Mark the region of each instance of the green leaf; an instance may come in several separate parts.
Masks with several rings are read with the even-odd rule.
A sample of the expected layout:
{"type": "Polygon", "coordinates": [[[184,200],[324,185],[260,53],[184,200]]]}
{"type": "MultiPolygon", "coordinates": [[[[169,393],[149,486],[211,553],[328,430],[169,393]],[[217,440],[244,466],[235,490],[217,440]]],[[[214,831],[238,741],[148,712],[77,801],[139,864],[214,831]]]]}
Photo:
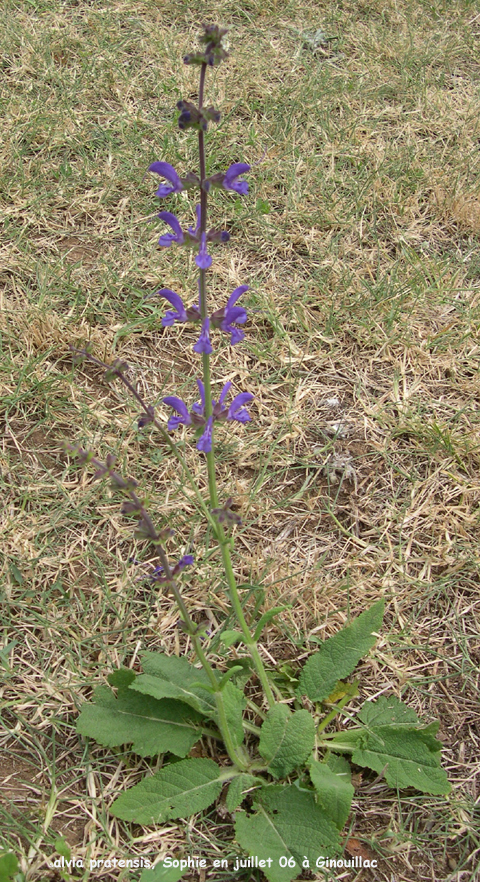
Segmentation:
{"type": "Polygon", "coordinates": [[[240,631],[232,630],[227,630],[222,633],[220,638],[222,643],[228,648],[244,639],[244,635],[240,631]]]}
{"type": "Polygon", "coordinates": [[[270,709],[261,728],[259,751],[262,757],[269,763],[268,770],[274,777],[284,777],[304,763],[314,746],[315,740],[315,726],[313,718],[307,710],[292,712],[287,705],[278,704],[270,709]]]}
{"type": "Polygon", "coordinates": [[[147,652],[142,658],[142,663],[145,674],[138,676],[131,688],[144,693],[149,694],[156,698],[175,698],[184,702],[205,715],[210,716],[215,712],[216,706],[215,700],[210,690],[211,686],[208,676],[202,668],[195,667],[182,657],[170,656],[160,653],[147,652]]]}
{"type": "Polygon", "coordinates": [[[237,674],[241,673],[244,669],[242,665],[234,665],[228,669],[223,675],[219,683],[220,689],[221,690],[225,688],[226,684],[230,679],[234,679],[237,674]]]}
{"type": "Polygon", "coordinates": [[[373,728],[380,726],[406,726],[411,728],[418,724],[419,720],[414,710],[405,705],[395,696],[382,696],[375,701],[365,702],[358,714],[358,719],[362,721],[368,727],[373,728]]]}
{"type": "Polygon", "coordinates": [[[376,728],[374,733],[365,735],[352,756],[352,760],[355,764],[368,767],[379,773],[385,771],[386,782],[391,786],[399,789],[412,786],[421,791],[437,795],[449,794],[451,788],[445,772],[440,765],[440,744],[431,735],[420,730],[384,726],[376,728]]]}
{"type": "Polygon", "coordinates": [[[0,882],[8,882],[8,880],[18,872],[18,861],[16,857],[13,853],[10,852],[0,855],[0,882]]]}
{"type": "MultiPolygon", "coordinates": [[[[210,691],[211,685],[205,672],[191,665],[186,659],[154,653],[147,653],[143,660],[143,666],[147,673],[137,677],[130,689],[161,699],[169,697],[179,700],[212,719],[219,725],[215,695],[210,691]]],[[[241,744],[244,738],[242,712],[246,705],[246,700],[242,692],[231,683],[227,683],[222,693],[227,717],[236,746],[241,744]]]]}
{"type": "MultiPolygon", "coordinates": [[[[240,746],[243,742],[244,738],[243,719],[243,712],[247,703],[246,697],[233,683],[229,682],[225,686],[222,691],[223,700],[227,719],[229,725],[230,733],[236,747],[240,746]]],[[[216,713],[214,717],[215,722],[219,725],[218,717],[216,713]]]]}
{"type": "Polygon", "coordinates": [[[266,786],[259,791],[255,801],[256,812],[251,814],[239,813],[235,824],[236,838],[241,847],[249,854],[257,856],[259,860],[271,861],[271,866],[261,867],[269,882],[288,882],[298,876],[301,871],[302,861],[307,857],[312,868],[319,856],[330,857],[339,851],[339,836],[337,828],[316,803],[313,793],[299,790],[295,785],[279,786],[266,786]],[[279,862],[280,857],[293,858],[296,863],[296,867],[280,867],[279,862]]]}
{"type": "Polygon", "coordinates": [[[257,211],[261,214],[269,214],[271,210],[269,202],[260,198],[257,198],[256,203],[256,207],[257,211]]]}
{"type": "Polygon", "coordinates": [[[292,605],[282,606],[275,607],[264,613],[261,617],[258,623],[254,633],[254,640],[258,641],[265,625],[273,619],[277,615],[286,609],[290,609],[292,605]]]}
{"type": "Polygon", "coordinates": [[[129,687],[133,683],[137,676],[133,670],[123,667],[112,672],[108,677],[108,683],[113,687],[121,689],[129,687]]]}
{"type": "Polygon", "coordinates": [[[77,723],[77,732],[82,735],[94,738],[98,743],[108,747],[116,747],[131,743],[133,751],[141,756],[153,756],[160,753],[171,752],[180,757],[186,756],[195,742],[202,736],[195,724],[203,718],[187,705],[171,700],[158,700],[126,689],[121,691],[117,698],[108,687],[99,687],[94,694],[95,704],[88,703],[83,705],[77,723]]]}
{"type": "Polygon", "coordinates": [[[142,824],[161,823],[170,819],[185,818],[210,806],[219,795],[225,779],[225,772],[210,759],[196,758],[183,760],[166,766],[152,776],[148,777],[116,799],[110,809],[111,814],[123,820],[142,824]]]}
{"type": "Polygon", "coordinates": [[[360,615],[348,626],[325,641],[319,650],[309,658],[301,673],[297,694],[299,697],[305,694],[313,701],[322,701],[330,695],[338,680],[352,673],[359,661],[375,643],[376,639],[375,633],[381,628],[384,610],[384,601],[380,600],[360,615]]]}
{"type": "Polygon", "coordinates": [[[177,699],[189,705],[197,711],[212,718],[216,711],[216,703],[213,694],[209,691],[210,683],[203,671],[194,667],[185,659],[172,656],[170,657],[149,653],[143,664],[146,673],[138,676],[130,688],[158,699],[167,698],[177,699]],[[150,658],[155,655],[156,659],[153,664],[150,658]],[[204,683],[206,688],[202,688],[201,683],[204,683]]]}
{"type": "Polygon", "coordinates": [[[140,882],[178,882],[185,874],[186,870],[175,867],[164,867],[163,862],[158,864],[154,869],[144,869],[140,878],[140,882]]]}
{"type": "Polygon", "coordinates": [[[354,788],[351,783],[351,770],[348,762],[342,757],[332,755],[326,762],[311,761],[309,768],[311,780],[315,788],[318,803],[339,829],[342,829],[349,815],[354,792],[354,788]]]}
{"type": "Polygon", "coordinates": [[[264,784],[263,779],[257,777],[249,774],[240,774],[232,779],[226,797],[226,806],[229,812],[233,813],[237,807],[241,804],[244,798],[245,792],[253,787],[264,784]]]}

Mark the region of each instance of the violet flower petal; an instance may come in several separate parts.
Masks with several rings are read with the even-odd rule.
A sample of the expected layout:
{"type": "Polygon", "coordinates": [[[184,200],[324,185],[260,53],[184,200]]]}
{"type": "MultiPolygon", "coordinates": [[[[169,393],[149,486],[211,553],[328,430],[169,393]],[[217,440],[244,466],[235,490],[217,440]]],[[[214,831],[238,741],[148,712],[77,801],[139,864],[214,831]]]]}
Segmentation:
{"type": "Polygon", "coordinates": [[[192,406],[192,411],[199,416],[203,416],[205,411],[205,393],[204,386],[203,382],[199,379],[197,379],[197,385],[200,393],[201,403],[197,403],[192,406]]]}
{"type": "Polygon", "coordinates": [[[249,290],[249,285],[241,285],[234,290],[230,296],[225,307],[226,311],[233,307],[236,302],[245,292],[249,290]]]}
{"type": "Polygon", "coordinates": [[[234,163],[229,168],[225,174],[222,186],[228,190],[232,190],[242,195],[248,194],[249,186],[247,182],[239,180],[239,176],[246,173],[251,169],[250,165],[243,163],[234,163]]]}
{"type": "Polygon", "coordinates": [[[203,320],[202,326],[202,330],[199,339],[195,345],[193,346],[193,350],[199,354],[211,354],[213,351],[210,341],[209,334],[209,327],[210,323],[208,317],[203,320]]]}
{"type": "Polygon", "coordinates": [[[219,402],[218,402],[222,407],[225,398],[232,385],[232,381],[228,381],[223,387],[219,398],[219,402]]]}
{"type": "Polygon", "coordinates": [[[240,393],[233,400],[228,410],[227,419],[232,420],[236,420],[240,422],[246,422],[252,419],[243,406],[249,402],[255,397],[250,393],[240,393]]]}
{"type": "Polygon", "coordinates": [[[175,396],[168,396],[163,399],[163,403],[173,408],[180,416],[171,416],[168,422],[167,427],[169,431],[174,431],[180,424],[191,425],[192,420],[187,406],[183,400],[175,396]]]}
{"type": "Polygon", "coordinates": [[[175,575],[182,570],[187,566],[194,564],[194,556],[189,554],[181,557],[181,558],[175,566],[173,570],[173,574],[175,575]]]}
{"type": "Polygon", "coordinates": [[[173,233],[164,234],[164,235],[160,237],[158,244],[163,247],[169,247],[174,242],[182,244],[184,240],[184,235],[179,222],[175,215],[167,211],[163,211],[158,214],[159,218],[169,225],[172,229],[173,233]]]}
{"type": "Polygon", "coordinates": [[[206,240],[206,235],[204,232],[202,235],[200,248],[198,254],[195,259],[195,262],[198,267],[205,270],[209,268],[212,264],[212,260],[211,256],[207,253],[206,240]]]}
{"type": "Polygon", "coordinates": [[[159,161],[152,163],[147,170],[156,173],[168,180],[172,186],[161,184],[156,192],[156,196],[163,198],[175,192],[180,192],[183,188],[182,183],[176,171],[169,163],[159,161]]]}
{"type": "Polygon", "coordinates": [[[212,448],[212,441],[213,419],[212,415],[207,421],[204,431],[202,435],[199,439],[196,446],[198,450],[202,452],[207,453],[211,452],[212,448]]]}
{"type": "Polygon", "coordinates": [[[157,291],[155,296],[162,296],[174,307],[174,311],[168,311],[162,320],[161,324],[165,327],[173,325],[175,321],[183,322],[187,321],[187,314],[182,300],[178,294],[170,289],[166,288],[157,291]]]}

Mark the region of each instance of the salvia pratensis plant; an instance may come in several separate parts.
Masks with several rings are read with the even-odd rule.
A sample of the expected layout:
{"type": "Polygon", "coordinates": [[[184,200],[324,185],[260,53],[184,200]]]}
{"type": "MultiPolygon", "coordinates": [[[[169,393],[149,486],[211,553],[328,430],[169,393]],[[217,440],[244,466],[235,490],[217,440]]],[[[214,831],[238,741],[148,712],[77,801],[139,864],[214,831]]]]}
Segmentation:
{"type": "MultiPolygon", "coordinates": [[[[152,589],[169,592],[178,608],[181,626],[194,649],[191,658],[146,651],[142,656],[142,673],[123,667],[108,676],[109,685],[97,689],[93,702],[82,705],[77,731],[110,748],[128,745],[137,756],[163,755],[162,768],[119,796],[109,808],[113,817],[145,825],[185,818],[211,807],[223,791],[232,822],[231,854],[238,850],[238,867],[254,868],[272,882],[289,882],[307,869],[334,867],[342,852],[341,832],[349,817],[354,790],[349,762],[381,774],[394,789],[413,787],[430,794],[446,794],[450,787],[440,763],[440,743],[434,738],[439,724],[422,725],[413,710],[391,694],[364,703],[354,719],[346,707],[358,693],[358,683],[344,681],[375,642],[382,623],[385,602],[381,599],[320,646],[298,670],[294,686],[283,693],[258,648],[262,631],[283,608],[273,608],[251,621],[241,599],[232,561],[234,526],[240,522],[233,499],[220,499],[215,468],[215,439],[218,423],[248,423],[252,394],[224,385],[217,401],[212,397],[211,356],[219,334],[227,334],[233,346],[243,341],[247,310],[239,301],[249,288],[243,284],[228,295],[222,308],[210,312],[207,284],[214,245],[228,242],[229,234],[208,227],[208,197],[212,188],[247,196],[249,164],[235,161],[226,171],[206,176],[205,139],[209,124],[220,120],[220,112],[203,101],[207,69],[227,59],[223,28],[205,25],[198,51],[185,56],[184,63],[199,67],[198,105],[179,100],[179,129],[197,132],[200,168],[181,177],[169,163],[157,160],[148,167],[161,180],[155,195],[171,204],[184,189],[197,195],[196,226],[184,230],[175,214],[163,209],[157,217],[172,230],[159,236],[160,247],[194,247],[198,275],[198,297],[188,306],[177,292],[163,287],[154,295],[169,304],[161,323],[167,329],[175,323],[192,323],[198,326],[198,340],[192,348],[201,358],[201,374],[188,401],[170,394],[162,402],[172,411],[166,427],[127,376],[128,365],[118,360],[107,366],[86,349],[75,351],[75,356],[105,367],[107,380],[120,380],[141,408],[138,427],[153,426],[176,459],[221,552],[233,628],[224,625],[219,636],[227,655],[236,644],[236,655],[221,671],[209,659],[209,620],[195,623],[185,601],[179,579],[181,572],[195,573],[194,555],[185,554],[172,562],[164,549],[173,531],[155,527],[136,482],[119,475],[112,455],[102,462],[78,445],[68,446],[83,464],[95,467],[95,478],[108,477],[124,498],[122,513],[136,520],[136,534],[153,550],[154,562],[147,577],[152,589]],[[173,438],[180,425],[190,432],[206,465],[209,496],[206,501],[173,438]],[[216,759],[188,755],[195,744],[207,736],[220,746],[216,759]]],[[[172,866],[172,855],[164,866],[172,866]]]]}

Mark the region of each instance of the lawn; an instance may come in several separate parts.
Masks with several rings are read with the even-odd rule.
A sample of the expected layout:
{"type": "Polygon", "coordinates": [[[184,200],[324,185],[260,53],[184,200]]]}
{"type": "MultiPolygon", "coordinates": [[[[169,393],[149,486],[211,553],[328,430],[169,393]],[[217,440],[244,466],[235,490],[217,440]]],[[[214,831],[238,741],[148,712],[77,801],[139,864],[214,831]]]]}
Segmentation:
{"type": "MultiPolygon", "coordinates": [[[[222,121],[207,133],[208,174],[240,161],[252,164],[248,198],[214,191],[211,201],[216,226],[231,233],[229,245],[216,250],[209,291],[217,308],[239,284],[251,286],[242,301],[249,310],[245,344],[231,348],[225,335],[214,352],[214,390],[228,381],[255,395],[250,424],[218,430],[218,475],[223,494],[234,498],[243,523],[235,530],[234,565],[248,611],[289,605],[266,631],[261,653],[282,679],[295,678],[299,659],[382,596],[388,601],[385,625],[376,646],[358,670],[360,698],[396,694],[428,722],[439,719],[444,762],[453,790],[447,798],[389,789],[382,775],[358,773],[346,849],[376,855],[379,869],[344,876],[364,882],[473,882],[480,869],[478,692],[480,440],[480,79],[478,6],[467,0],[297,0],[164,0],[3,0],[0,21],[1,111],[0,367],[1,465],[0,850],[14,850],[27,882],[67,879],[138,880],[142,871],[79,870],[63,876],[50,867],[63,837],[73,856],[85,860],[166,855],[236,859],[242,853],[229,837],[229,816],[221,802],[204,817],[148,827],[117,821],[108,811],[113,799],[153,764],[85,740],[74,730],[79,709],[115,667],[136,667],[143,650],[189,651],[173,602],[147,580],[148,555],[107,483],[97,483],[65,453],[65,440],[117,458],[118,470],[138,481],[157,522],[175,529],[172,553],[194,551],[197,561],[182,589],[195,618],[208,618],[214,636],[229,614],[219,557],[207,549],[208,529],[177,464],[153,427],[138,430],[138,405],[91,363],[73,364],[69,347],[89,345],[97,359],[127,361],[130,380],[166,421],[165,395],[192,396],[199,362],[192,350],[198,331],[187,326],[161,327],[166,302],[147,297],[163,286],[194,300],[197,288],[194,252],[158,248],[158,178],[146,173],[150,163],[162,159],[184,173],[197,167],[196,137],[176,129],[176,101],[197,99],[197,72],[181,63],[205,20],[228,25],[231,56],[207,81],[207,101],[222,110],[222,121]]],[[[202,490],[206,487],[204,463],[185,433],[177,437],[202,490]]],[[[160,205],[193,221],[192,203],[182,197],[160,205]]],[[[263,880],[260,870],[238,870],[237,880],[263,880]]],[[[209,878],[226,882],[233,874],[221,869],[209,878]]],[[[204,869],[186,878],[205,882],[204,869]]]]}

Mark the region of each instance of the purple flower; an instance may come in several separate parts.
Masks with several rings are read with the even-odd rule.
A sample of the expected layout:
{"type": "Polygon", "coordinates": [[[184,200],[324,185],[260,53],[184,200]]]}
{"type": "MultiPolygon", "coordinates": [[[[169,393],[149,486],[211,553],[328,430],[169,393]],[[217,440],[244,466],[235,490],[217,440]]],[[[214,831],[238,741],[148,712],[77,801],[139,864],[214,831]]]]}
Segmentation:
{"type": "Polygon", "coordinates": [[[201,317],[199,309],[194,306],[185,308],[182,300],[179,295],[170,289],[165,288],[158,291],[153,296],[161,296],[168,300],[174,308],[174,310],[169,310],[163,318],[161,323],[163,327],[168,327],[173,325],[175,321],[182,322],[190,321],[195,322],[199,321],[201,317]]]}
{"type": "Polygon", "coordinates": [[[200,452],[209,453],[212,448],[212,440],[213,420],[213,416],[208,418],[208,419],[205,425],[205,429],[202,435],[199,439],[196,446],[200,452]]]}
{"type": "Polygon", "coordinates": [[[235,420],[244,423],[251,420],[250,416],[243,406],[255,398],[252,393],[240,393],[233,400],[229,408],[227,418],[229,420],[235,420]]]}
{"type": "Polygon", "coordinates": [[[168,431],[176,430],[180,424],[191,425],[192,419],[187,406],[183,400],[175,396],[168,396],[163,399],[164,403],[172,407],[177,412],[178,416],[171,416],[167,424],[168,431]]]}
{"type": "Polygon", "coordinates": [[[160,185],[155,195],[161,198],[171,195],[172,193],[179,192],[183,189],[182,183],[174,168],[169,163],[158,161],[151,164],[148,170],[158,174],[170,182],[172,186],[168,186],[163,184],[160,185]]]}
{"type": "Polygon", "coordinates": [[[173,569],[172,573],[175,575],[182,570],[187,566],[194,564],[194,555],[184,555],[178,562],[173,569]]]}
{"type": "Polygon", "coordinates": [[[233,327],[233,323],[242,324],[247,320],[247,313],[245,309],[234,305],[239,298],[249,289],[249,286],[244,285],[236,288],[223,308],[213,313],[211,318],[213,326],[222,330],[231,335],[231,346],[239,342],[244,338],[244,333],[238,328],[233,327]]]}
{"type": "Polygon", "coordinates": [[[250,165],[243,163],[235,163],[230,166],[225,174],[222,185],[225,189],[234,191],[241,195],[247,195],[249,188],[247,181],[239,180],[239,176],[250,171],[250,165]]]}
{"type": "Polygon", "coordinates": [[[212,415],[206,420],[205,413],[206,402],[204,386],[201,380],[197,379],[197,384],[200,395],[200,402],[193,404],[189,413],[187,406],[184,401],[176,397],[172,396],[163,399],[164,402],[175,409],[180,416],[171,416],[167,426],[169,430],[175,430],[181,423],[204,428],[203,433],[197,443],[197,449],[205,453],[211,452],[212,444],[212,432],[214,422],[219,421],[233,420],[244,423],[250,420],[251,418],[244,406],[255,397],[250,393],[241,393],[236,396],[228,409],[224,405],[225,399],[232,385],[229,380],[223,385],[218,401],[212,400],[212,415]]]}
{"type": "Polygon", "coordinates": [[[163,211],[158,214],[159,218],[167,223],[172,229],[174,233],[167,233],[160,237],[158,244],[163,247],[169,247],[174,242],[182,244],[184,240],[184,235],[179,222],[175,215],[167,211],[163,211]]]}
{"type": "Polygon", "coordinates": [[[210,323],[208,317],[203,320],[202,326],[202,330],[199,339],[195,345],[193,346],[193,350],[199,354],[211,354],[213,351],[210,341],[209,334],[209,327],[210,323]]]}
{"type": "Polygon", "coordinates": [[[168,300],[174,308],[174,310],[169,310],[163,318],[161,324],[165,327],[173,325],[175,321],[183,322],[187,321],[187,313],[182,300],[179,295],[170,289],[167,288],[159,290],[156,294],[163,297],[168,300]]]}
{"type": "Polygon", "coordinates": [[[212,264],[212,260],[211,256],[207,253],[206,240],[206,233],[202,233],[200,249],[198,254],[195,260],[196,265],[201,269],[205,270],[209,268],[212,264]]]}

